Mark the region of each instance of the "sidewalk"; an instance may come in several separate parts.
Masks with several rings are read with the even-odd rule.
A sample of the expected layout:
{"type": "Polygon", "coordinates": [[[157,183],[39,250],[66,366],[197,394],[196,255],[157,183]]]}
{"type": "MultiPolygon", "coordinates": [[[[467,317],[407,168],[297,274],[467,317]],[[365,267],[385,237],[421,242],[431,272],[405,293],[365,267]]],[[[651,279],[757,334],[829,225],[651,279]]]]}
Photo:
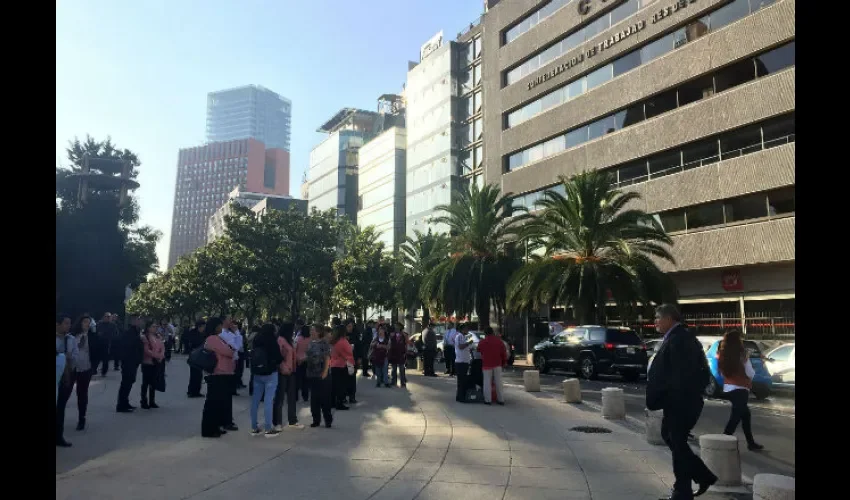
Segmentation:
{"type": "MultiPolygon", "coordinates": [[[[564,404],[546,396],[508,389],[506,407],[454,403],[453,379],[429,379],[411,373],[407,390],[375,388],[373,381],[358,378],[358,404],[352,410],[335,414],[334,427],[285,432],[273,439],[249,436],[247,389],[234,400],[235,419],[241,430],[214,441],[199,437],[202,400],[185,398],[187,369],[183,358],[176,358],[168,367],[168,390],[158,401],[162,409],[123,414],[113,412],[120,374],[111,371],[106,380],[98,377],[92,382],[88,430],[79,433],[72,429],[76,421],[75,397],[69,403],[66,436],[75,447],[57,450],[57,499],[144,499],[325,498],[408,500],[473,498],[536,499],[653,500],[668,494],[672,478],[671,459],[662,449],[646,444],[642,436],[617,423],[602,420],[598,413],[564,404]],[[605,427],[613,432],[605,434],[584,434],[569,430],[580,425],[605,427]]],[[[299,421],[309,425],[309,407],[299,404],[299,421]]],[[[732,497],[710,493],[700,498],[715,500],[732,497]]],[[[139,385],[135,385],[132,398],[138,401],[139,385]]]]}

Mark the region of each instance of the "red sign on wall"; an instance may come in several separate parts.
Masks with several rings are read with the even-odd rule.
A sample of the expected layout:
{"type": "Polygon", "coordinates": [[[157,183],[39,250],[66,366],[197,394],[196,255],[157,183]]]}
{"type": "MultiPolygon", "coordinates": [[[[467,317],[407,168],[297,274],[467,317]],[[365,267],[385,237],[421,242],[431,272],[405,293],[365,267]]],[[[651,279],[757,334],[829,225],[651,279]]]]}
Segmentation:
{"type": "Polygon", "coordinates": [[[722,272],[722,286],[725,291],[743,291],[743,283],[741,279],[740,270],[738,269],[733,269],[731,270],[727,270],[722,272]]]}

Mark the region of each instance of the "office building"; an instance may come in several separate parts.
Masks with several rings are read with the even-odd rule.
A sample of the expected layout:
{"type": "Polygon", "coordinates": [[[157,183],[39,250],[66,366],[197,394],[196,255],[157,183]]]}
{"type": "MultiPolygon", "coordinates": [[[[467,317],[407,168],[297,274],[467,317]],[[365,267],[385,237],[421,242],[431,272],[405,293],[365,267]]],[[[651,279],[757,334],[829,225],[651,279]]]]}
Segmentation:
{"type": "Polygon", "coordinates": [[[361,147],[359,154],[359,207],[357,222],[360,227],[374,226],[381,234],[380,239],[388,250],[394,250],[405,241],[405,224],[406,134],[404,127],[392,127],[361,147]]]}
{"type": "Polygon", "coordinates": [[[211,143],[201,146],[179,150],[168,265],[168,269],[172,267],[180,256],[190,253],[206,243],[209,217],[224,204],[232,190],[238,186],[248,192],[289,195],[289,152],[282,149],[267,149],[262,142],[252,139],[211,143]]]}
{"type": "Polygon", "coordinates": [[[292,105],[291,101],[259,85],[249,85],[215,92],[208,93],[206,128],[208,142],[223,142],[251,138],[264,143],[267,148],[275,148],[290,151],[291,123],[292,105]]]}
{"type": "Polygon", "coordinates": [[[286,211],[292,207],[306,214],[307,201],[292,198],[287,195],[278,195],[245,191],[239,185],[228,194],[227,200],[209,217],[207,232],[207,244],[224,235],[226,227],[225,218],[232,213],[232,203],[246,207],[259,214],[263,214],[270,209],[286,211]]]}
{"type": "Polygon", "coordinates": [[[431,222],[437,206],[451,204],[454,192],[461,186],[462,176],[472,177],[472,162],[468,151],[482,139],[480,129],[476,129],[463,95],[470,95],[481,83],[481,73],[472,73],[466,44],[443,40],[442,31],[422,46],[419,62],[410,64],[405,92],[407,123],[406,233],[413,238],[415,230],[424,233],[431,229],[438,232],[447,230],[431,222]]]}
{"type": "Polygon", "coordinates": [[[643,196],[637,206],[655,215],[674,240],[675,264],[661,264],[677,283],[687,321],[701,332],[741,326],[750,334],[793,334],[795,279],[795,0],[551,0],[502,0],[491,4],[478,28],[483,39],[484,155],[485,179],[516,195],[515,203],[531,207],[542,191],[558,184],[558,177],[596,168],[611,173],[620,189],[635,190],[643,196]]]}

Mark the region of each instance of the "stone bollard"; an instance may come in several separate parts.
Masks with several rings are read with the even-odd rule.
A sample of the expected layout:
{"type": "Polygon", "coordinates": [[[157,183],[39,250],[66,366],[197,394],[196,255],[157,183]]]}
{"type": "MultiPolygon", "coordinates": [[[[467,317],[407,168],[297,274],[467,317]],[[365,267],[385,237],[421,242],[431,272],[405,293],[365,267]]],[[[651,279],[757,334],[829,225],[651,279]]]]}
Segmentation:
{"type": "Polygon", "coordinates": [[[794,500],[795,496],[795,478],[781,475],[771,474],[756,474],[754,478],[753,487],[753,500],[794,500]]]}
{"type": "Polygon", "coordinates": [[[718,477],[717,486],[738,486],[742,485],[741,476],[741,467],[739,449],[739,443],[737,437],[723,434],[708,434],[699,436],[700,455],[705,465],[718,477]]]}
{"type": "Polygon", "coordinates": [[[625,419],[626,414],[623,389],[619,388],[610,387],[602,389],[602,417],[608,419],[625,419]]]}
{"type": "Polygon", "coordinates": [[[539,371],[535,370],[525,370],[523,373],[523,377],[524,387],[527,392],[540,392],[540,380],[539,371]]]}
{"type": "Polygon", "coordinates": [[[658,445],[664,445],[665,443],[662,436],[661,429],[663,414],[663,410],[652,411],[648,409],[645,409],[646,435],[646,439],[649,444],[658,445]]]}
{"type": "Polygon", "coordinates": [[[568,403],[581,403],[582,399],[579,380],[575,378],[571,378],[563,381],[563,388],[565,400],[568,403]]]}
{"type": "Polygon", "coordinates": [[[526,354],[526,361],[529,366],[534,366],[534,361],[532,352],[528,354],[526,354]]]}
{"type": "Polygon", "coordinates": [[[417,360],[416,367],[417,371],[424,371],[424,362],[423,358],[417,358],[417,360]]]}

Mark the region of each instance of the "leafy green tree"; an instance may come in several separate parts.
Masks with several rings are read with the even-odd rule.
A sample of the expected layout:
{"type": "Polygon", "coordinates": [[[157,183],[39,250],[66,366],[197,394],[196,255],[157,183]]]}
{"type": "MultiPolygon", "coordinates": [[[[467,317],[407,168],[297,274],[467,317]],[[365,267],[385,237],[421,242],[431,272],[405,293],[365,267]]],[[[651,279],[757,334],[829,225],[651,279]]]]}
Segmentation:
{"type": "Polygon", "coordinates": [[[430,318],[431,299],[423,292],[423,284],[428,273],[440,262],[447,258],[450,252],[450,242],[448,237],[441,233],[434,233],[429,229],[426,234],[414,229],[414,238],[407,237],[400,249],[395,281],[399,297],[399,302],[409,315],[413,315],[416,309],[423,308],[423,321],[427,323],[430,318]]]}
{"type": "Polygon", "coordinates": [[[611,176],[601,171],[588,171],[568,179],[561,177],[565,195],[548,189],[536,205],[538,212],[527,220],[523,228],[523,238],[540,246],[541,252],[514,274],[508,286],[508,302],[511,309],[517,310],[544,305],[561,304],[573,307],[580,323],[606,324],[605,303],[611,298],[622,308],[676,300],[677,292],[671,278],[658,268],[656,259],[675,262],[668,248],[674,243],[656,220],[645,212],[627,205],[641,197],[638,193],[615,190],[611,176]]]}
{"type": "Polygon", "coordinates": [[[505,304],[505,288],[510,276],[520,265],[514,249],[517,238],[517,229],[522,217],[514,217],[515,213],[508,196],[502,196],[499,188],[494,185],[486,185],[480,188],[473,182],[467,188],[457,191],[455,200],[449,205],[438,206],[437,210],[444,213],[433,220],[438,224],[445,224],[449,227],[451,255],[436,263],[423,282],[423,292],[426,297],[439,300],[446,312],[454,311],[460,316],[474,312],[478,315],[479,329],[489,325],[491,304],[501,313],[505,304]]]}
{"type": "Polygon", "coordinates": [[[369,308],[392,306],[393,296],[391,292],[392,260],[386,255],[383,242],[378,239],[380,235],[372,225],[362,229],[356,226],[349,226],[344,235],[342,255],[332,264],[335,275],[335,285],[333,289],[332,300],[336,310],[365,319],[369,308]]]}

